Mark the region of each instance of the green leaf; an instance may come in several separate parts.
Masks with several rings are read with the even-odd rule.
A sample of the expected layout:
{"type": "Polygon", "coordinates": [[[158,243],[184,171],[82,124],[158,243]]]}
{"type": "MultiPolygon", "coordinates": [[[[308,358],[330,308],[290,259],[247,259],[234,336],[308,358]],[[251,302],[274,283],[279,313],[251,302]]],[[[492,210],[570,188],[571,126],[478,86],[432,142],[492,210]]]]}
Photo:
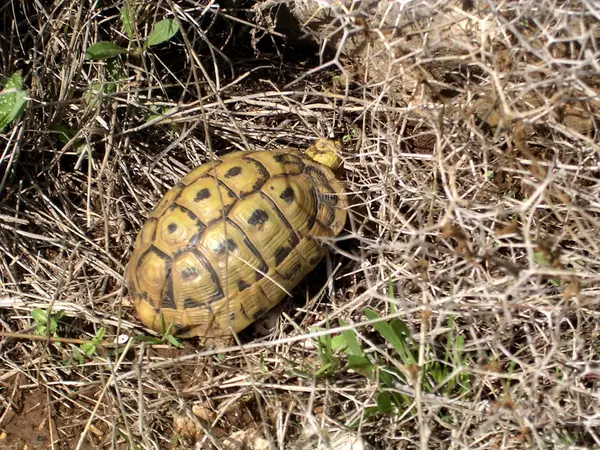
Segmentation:
{"type": "Polygon", "coordinates": [[[93,343],[89,343],[89,342],[81,345],[81,349],[86,356],[92,356],[96,351],[96,345],[93,343]]]}
{"type": "Polygon", "coordinates": [[[157,345],[162,343],[162,341],[160,338],[151,336],[149,336],[137,335],[132,338],[136,341],[143,342],[144,342],[157,345]]]}
{"type": "Polygon", "coordinates": [[[338,361],[334,359],[324,364],[318,369],[314,372],[314,377],[319,377],[333,373],[338,366],[337,362],[338,361]]]}
{"type": "Polygon", "coordinates": [[[57,322],[53,316],[50,320],[50,331],[53,335],[56,331],[58,326],[57,322]]]}
{"type": "Polygon", "coordinates": [[[1,131],[19,117],[23,112],[26,102],[27,91],[22,90],[22,79],[21,72],[16,72],[8,79],[2,91],[0,91],[0,131],[1,131]]]}
{"type": "MultiPolygon", "coordinates": [[[[373,324],[373,326],[378,333],[394,348],[402,359],[404,363],[414,363],[415,359],[411,352],[406,348],[403,336],[395,331],[389,323],[381,321],[373,324]]],[[[368,319],[371,320],[380,318],[380,316],[374,311],[370,309],[366,309],[364,312],[368,319]]],[[[396,325],[397,329],[400,326],[396,325]]]]}
{"type": "Polygon", "coordinates": [[[127,52],[126,50],[114,43],[106,41],[101,41],[91,45],[86,51],[85,60],[102,60],[114,57],[127,52]]]}
{"type": "Polygon", "coordinates": [[[99,96],[100,93],[103,92],[103,86],[101,82],[95,79],[88,87],[83,95],[83,99],[84,103],[88,105],[89,107],[94,108],[98,106],[98,98],[102,99],[101,95],[99,96]]]}
{"type": "Polygon", "coordinates": [[[338,335],[331,338],[331,348],[334,353],[346,347],[346,341],[344,336],[342,335],[338,335]]]}
{"type": "MultiPolygon", "coordinates": [[[[367,419],[377,415],[381,414],[378,407],[376,406],[372,406],[374,407],[369,407],[365,408],[363,415],[363,419],[367,419]]],[[[358,422],[355,427],[358,428],[358,422]]]]}
{"type": "Polygon", "coordinates": [[[148,46],[153,46],[158,45],[169,40],[177,34],[179,30],[179,27],[175,21],[170,19],[163,19],[155,24],[154,28],[148,38],[146,44],[148,46]]]}
{"type": "Polygon", "coordinates": [[[261,373],[267,373],[267,369],[264,358],[264,353],[260,353],[259,362],[259,368],[261,373]]]}
{"type": "Polygon", "coordinates": [[[377,393],[375,400],[379,411],[383,413],[388,413],[388,414],[393,412],[392,400],[389,394],[385,392],[377,393]]]}
{"type": "Polygon", "coordinates": [[[163,314],[160,315],[161,323],[161,328],[162,334],[163,336],[167,334],[168,332],[167,328],[166,327],[164,316],[163,314]]]}
{"type": "Polygon", "coordinates": [[[464,347],[464,336],[460,335],[458,335],[455,339],[454,343],[454,347],[456,356],[455,357],[455,361],[456,363],[461,362],[460,357],[464,347]]]}
{"type": "MultiPolygon", "coordinates": [[[[358,340],[355,333],[351,330],[346,330],[341,332],[346,344],[345,352],[349,355],[363,357],[364,353],[361,348],[358,340]]],[[[343,320],[339,319],[340,326],[344,326],[347,324],[343,320]]]]}
{"type": "Polygon", "coordinates": [[[103,327],[102,327],[100,328],[99,328],[96,334],[92,340],[95,344],[99,344],[103,339],[105,335],[106,331],[107,330],[103,327]]]}
{"type": "Polygon", "coordinates": [[[546,252],[539,251],[535,251],[533,255],[535,257],[533,258],[535,263],[541,266],[548,266],[550,263],[550,255],[546,252]]]}
{"type": "Polygon", "coordinates": [[[105,65],[105,69],[106,79],[108,80],[107,87],[106,91],[110,93],[116,92],[119,83],[121,83],[127,76],[122,63],[120,59],[114,58],[107,61],[105,65]]]}
{"type": "Polygon", "coordinates": [[[22,78],[21,71],[16,71],[6,82],[3,90],[14,89],[18,90],[22,89],[22,78]]]}
{"type": "Polygon", "coordinates": [[[368,369],[372,369],[374,366],[367,357],[362,356],[350,355],[348,358],[348,367],[355,369],[359,369],[361,370],[368,369]]]}
{"type": "Polygon", "coordinates": [[[388,279],[388,297],[390,300],[390,309],[392,313],[396,313],[397,311],[397,304],[396,306],[394,287],[393,281],[391,276],[389,276],[388,279]]]}
{"type": "Polygon", "coordinates": [[[84,362],[84,356],[78,347],[73,347],[73,359],[80,363],[78,364],[83,364],[84,362]]]}
{"type": "Polygon", "coordinates": [[[70,128],[65,125],[61,124],[56,127],[55,127],[54,131],[57,133],[57,137],[60,143],[65,144],[67,144],[76,134],[76,130],[70,128]]]}
{"type": "Polygon", "coordinates": [[[134,12],[129,2],[125,2],[124,7],[120,10],[120,15],[123,25],[123,27],[127,35],[130,40],[134,38],[135,26],[135,21],[134,12]]]}
{"type": "Polygon", "coordinates": [[[39,308],[34,308],[32,312],[32,317],[36,323],[46,323],[47,321],[47,316],[46,311],[43,310],[39,308]]]}
{"type": "Polygon", "coordinates": [[[179,348],[184,348],[184,347],[174,336],[169,334],[169,335],[166,336],[167,341],[173,346],[179,348]]]}
{"type": "Polygon", "coordinates": [[[409,328],[404,322],[397,318],[395,318],[389,323],[397,336],[400,337],[406,346],[406,340],[411,337],[411,333],[409,328]]]}

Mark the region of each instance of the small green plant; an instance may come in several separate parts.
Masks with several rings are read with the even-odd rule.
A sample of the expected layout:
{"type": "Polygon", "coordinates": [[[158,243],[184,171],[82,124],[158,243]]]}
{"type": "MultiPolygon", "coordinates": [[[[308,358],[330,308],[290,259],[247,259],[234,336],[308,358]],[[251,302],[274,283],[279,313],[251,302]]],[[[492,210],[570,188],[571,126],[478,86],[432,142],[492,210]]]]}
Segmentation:
{"type": "MultiPolygon", "coordinates": [[[[336,372],[340,366],[340,359],[334,355],[334,343],[337,348],[341,342],[334,342],[334,338],[329,334],[320,337],[317,341],[320,366],[314,373],[314,376],[319,377],[330,375],[336,372]]],[[[327,328],[330,328],[328,321],[327,323],[327,328]]]]}
{"type": "Polygon", "coordinates": [[[184,348],[183,344],[174,336],[170,333],[174,324],[172,319],[168,327],[166,326],[163,315],[161,315],[161,325],[162,335],[161,337],[143,336],[135,336],[134,340],[146,342],[152,344],[162,344],[167,343],[177,348],[184,348]]]}
{"type": "Polygon", "coordinates": [[[127,74],[121,61],[118,57],[125,54],[136,56],[141,56],[149,47],[161,44],[170,40],[178,33],[179,29],[177,22],[171,19],[164,19],[157,22],[146,40],[141,43],[136,38],[136,9],[131,6],[131,2],[125,2],[125,6],[121,10],[120,16],[125,33],[131,43],[131,49],[124,48],[114,42],[106,41],[96,42],[86,49],[85,59],[91,61],[106,61],[103,67],[104,76],[92,81],[84,94],[83,99],[88,106],[95,108],[104,95],[117,92],[120,82],[126,78],[127,74]]]}
{"type": "Polygon", "coordinates": [[[97,331],[95,335],[90,342],[87,342],[80,345],[80,347],[73,347],[73,359],[82,364],[84,363],[85,357],[94,356],[97,352],[97,347],[101,345],[102,341],[104,338],[106,331],[104,327],[100,327],[97,331]]]}
{"type": "MultiPolygon", "coordinates": [[[[170,40],[178,33],[179,29],[177,22],[171,19],[163,19],[155,24],[153,29],[145,42],[141,45],[136,44],[132,50],[128,50],[110,41],[100,41],[90,46],[86,51],[86,60],[105,60],[113,58],[122,54],[130,54],[138,56],[142,55],[149,47],[161,44],[170,40]]],[[[133,11],[123,8],[121,11],[121,18],[123,26],[130,41],[134,42],[135,28],[135,15],[133,11]]]]}
{"type": "Polygon", "coordinates": [[[58,323],[64,315],[64,311],[58,311],[52,314],[49,307],[47,311],[39,308],[34,308],[32,312],[32,317],[34,321],[34,333],[37,335],[48,337],[48,336],[58,338],[57,329],[58,331],[58,323]]]}
{"type": "Polygon", "coordinates": [[[76,361],[80,364],[84,363],[86,357],[92,356],[96,354],[100,345],[101,345],[103,340],[106,333],[106,329],[104,327],[100,327],[91,341],[83,343],[78,347],[73,346],[73,356],[69,360],[65,361],[65,364],[68,365],[74,361],[76,361]]]}
{"type": "MultiPolygon", "coordinates": [[[[425,345],[426,362],[419,368],[418,360],[419,344],[412,338],[410,330],[403,321],[396,318],[389,321],[381,321],[379,314],[370,309],[364,309],[364,315],[370,320],[379,320],[373,324],[373,328],[391,348],[391,357],[396,357],[399,364],[407,370],[402,371],[375,353],[367,354],[362,348],[355,332],[347,329],[337,336],[321,336],[316,339],[319,350],[320,367],[312,372],[312,376],[331,376],[341,367],[341,357],[336,354],[341,351],[346,354],[347,360],[344,368],[355,372],[378,384],[378,388],[375,397],[375,405],[366,409],[366,416],[381,414],[401,414],[413,402],[412,397],[399,392],[398,386],[413,387],[419,370],[422,371],[422,391],[430,393],[440,393],[450,396],[466,392],[470,387],[470,373],[459,369],[465,366],[464,336],[454,334],[454,318],[448,317],[448,330],[444,346],[434,346],[430,344],[425,345]],[[411,380],[406,379],[406,373],[411,373],[411,380]]],[[[392,312],[396,312],[393,286],[390,281],[388,288],[392,312]]],[[[343,320],[339,320],[339,326],[347,326],[343,320]]],[[[296,370],[296,375],[302,374],[296,370]]]]}
{"type": "Polygon", "coordinates": [[[22,89],[23,87],[23,82],[21,73],[20,71],[13,74],[6,82],[3,89],[0,92],[0,133],[9,125],[20,117],[24,109],[26,102],[27,91],[22,89]]]}

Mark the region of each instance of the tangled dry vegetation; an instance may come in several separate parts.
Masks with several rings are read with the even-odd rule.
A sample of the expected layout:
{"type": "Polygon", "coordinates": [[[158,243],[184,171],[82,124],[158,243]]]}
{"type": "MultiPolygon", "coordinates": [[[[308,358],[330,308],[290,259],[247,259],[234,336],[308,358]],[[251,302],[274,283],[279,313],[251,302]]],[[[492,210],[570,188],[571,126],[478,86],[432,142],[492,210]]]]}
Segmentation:
{"type": "Polygon", "coordinates": [[[599,96],[600,92],[600,10],[597,2],[548,0],[300,1],[223,1],[83,2],[64,0],[25,2],[13,0],[0,5],[0,70],[4,80],[20,69],[29,98],[23,115],[0,132],[0,325],[0,448],[234,448],[235,443],[252,448],[461,448],[598,448],[600,444],[599,386],[600,230],[599,96]],[[283,303],[272,320],[243,333],[244,349],[206,350],[187,340],[180,349],[162,335],[147,343],[132,337],[152,334],[140,326],[121,280],[136,232],[159,197],[193,166],[235,149],[303,147],[324,136],[337,136],[344,142],[344,179],[352,204],[346,229],[327,261],[283,303]],[[159,20],[174,19],[180,31],[168,41],[137,51],[159,20]],[[103,40],[134,51],[108,60],[85,60],[86,48],[103,40]],[[49,323],[54,339],[36,339],[49,323]]]}

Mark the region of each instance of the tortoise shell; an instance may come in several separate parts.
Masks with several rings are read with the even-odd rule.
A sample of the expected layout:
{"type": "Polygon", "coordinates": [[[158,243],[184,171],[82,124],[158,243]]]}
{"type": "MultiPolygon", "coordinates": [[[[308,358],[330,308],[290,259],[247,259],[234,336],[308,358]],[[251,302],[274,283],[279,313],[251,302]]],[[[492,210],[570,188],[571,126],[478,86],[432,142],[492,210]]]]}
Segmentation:
{"type": "Polygon", "coordinates": [[[199,166],[181,179],[159,202],[138,234],[126,273],[129,292],[142,323],[160,333],[164,322],[167,327],[172,323],[171,334],[182,337],[215,337],[228,336],[245,328],[284,298],[310,273],[326,254],[328,246],[317,238],[337,236],[341,231],[346,221],[346,200],[342,195],[342,185],[335,177],[331,169],[297,150],[286,149],[274,151],[238,151],[199,166]]]}

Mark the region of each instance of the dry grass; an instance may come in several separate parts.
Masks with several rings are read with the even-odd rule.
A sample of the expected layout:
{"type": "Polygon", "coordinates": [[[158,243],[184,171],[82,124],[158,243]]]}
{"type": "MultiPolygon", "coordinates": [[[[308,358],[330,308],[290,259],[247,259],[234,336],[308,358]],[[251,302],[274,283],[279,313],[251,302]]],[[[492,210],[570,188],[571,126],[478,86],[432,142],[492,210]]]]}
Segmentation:
{"type": "Polygon", "coordinates": [[[103,326],[109,344],[119,335],[151,334],[139,325],[121,280],[136,232],[159,197],[191,168],[215,155],[237,149],[308,146],[319,135],[345,137],[345,182],[353,201],[347,228],[328,261],[278,309],[277,324],[266,336],[249,329],[242,337],[245,349],[231,348],[218,354],[187,341],[183,350],[129,340],[120,353],[109,345],[81,362],[73,360],[74,344],[4,337],[0,343],[0,430],[16,449],[31,409],[40,410],[38,433],[56,448],[190,448],[174,433],[173,415],[189,415],[193,404],[203,404],[209,423],[202,445],[230,449],[226,441],[242,429],[252,448],[260,448],[255,435],[271,441],[273,448],[325,448],[328,440],[347,447],[358,435],[373,448],[599,448],[600,261],[600,9],[592,0],[359,2],[283,2],[144,2],[138,21],[139,39],[146,37],[156,21],[169,16],[181,23],[178,37],[139,56],[122,57],[125,73],[115,92],[103,92],[92,102],[85,94],[94,81],[107,83],[103,63],[84,61],[85,49],[100,39],[128,45],[119,16],[120,3],[47,0],[38,2],[6,1],[0,8],[0,73],[4,78],[22,69],[30,99],[23,118],[3,131],[0,155],[0,331],[33,334],[33,308],[65,311],[57,335],[87,341],[103,326]],[[319,355],[312,326],[339,337],[341,324],[355,332],[363,352],[380,367],[372,378],[346,368],[347,354],[319,355]],[[364,315],[368,307],[385,317],[399,319],[410,329],[415,362],[407,363],[364,315]],[[403,405],[391,414],[366,416],[380,389],[395,393],[403,405]],[[57,138],[59,125],[77,132],[67,144],[57,138]],[[322,376],[315,375],[328,361],[341,364],[322,376]],[[307,25],[303,36],[287,6],[307,25]],[[164,120],[147,121],[159,109],[164,120]]]}

